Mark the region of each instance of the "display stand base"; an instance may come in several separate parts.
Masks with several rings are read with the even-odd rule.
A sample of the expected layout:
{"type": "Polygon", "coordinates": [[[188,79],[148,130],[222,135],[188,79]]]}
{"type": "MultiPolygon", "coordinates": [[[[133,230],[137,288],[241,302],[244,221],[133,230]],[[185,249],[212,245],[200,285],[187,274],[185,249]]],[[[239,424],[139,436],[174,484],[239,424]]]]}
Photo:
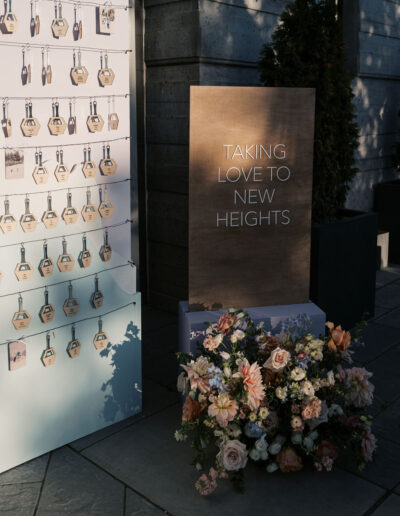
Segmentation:
{"type": "MultiPolygon", "coordinates": [[[[325,313],[313,303],[309,302],[310,303],[300,304],[276,306],[256,307],[244,309],[251,317],[256,324],[264,320],[266,330],[275,335],[280,333],[282,324],[292,317],[304,314],[308,315],[311,321],[311,333],[315,336],[324,335],[326,318],[325,313]]],[[[188,312],[188,301],[181,301],[179,304],[179,352],[196,354],[197,348],[197,344],[204,340],[206,329],[205,322],[213,323],[218,321],[219,317],[226,311],[212,311],[188,312]]]]}

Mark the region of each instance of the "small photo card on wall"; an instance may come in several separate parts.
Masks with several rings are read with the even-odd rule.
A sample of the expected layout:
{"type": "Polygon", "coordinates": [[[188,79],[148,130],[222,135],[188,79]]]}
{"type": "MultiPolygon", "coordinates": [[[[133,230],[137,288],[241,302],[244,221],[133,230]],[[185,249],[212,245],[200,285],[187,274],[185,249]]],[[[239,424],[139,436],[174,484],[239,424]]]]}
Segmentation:
{"type": "Polygon", "coordinates": [[[5,180],[20,179],[24,179],[24,151],[20,149],[5,149],[5,180]]]}

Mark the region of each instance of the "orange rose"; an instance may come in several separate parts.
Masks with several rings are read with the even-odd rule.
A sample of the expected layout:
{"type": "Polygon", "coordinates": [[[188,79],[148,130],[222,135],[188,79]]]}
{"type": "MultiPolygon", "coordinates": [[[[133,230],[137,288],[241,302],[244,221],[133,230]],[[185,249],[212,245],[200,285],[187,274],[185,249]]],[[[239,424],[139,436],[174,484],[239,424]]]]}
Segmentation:
{"type": "Polygon", "coordinates": [[[231,315],[228,313],[224,313],[220,318],[217,324],[217,332],[221,332],[225,335],[226,335],[230,332],[233,325],[236,321],[237,318],[236,315],[231,315]]]}
{"type": "Polygon", "coordinates": [[[329,329],[331,333],[331,338],[328,343],[328,347],[334,352],[341,351],[345,351],[349,346],[351,342],[351,335],[349,331],[344,331],[340,325],[335,328],[333,322],[327,322],[326,325],[329,329]]]}
{"type": "Polygon", "coordinates": [[[283,472],[295,472],[301,470],[303,467],[302,458],[291,448],[286,448],[281,450],[277,456],[276,462],[279,468],[283,472]]]}
{"type": "Polygon", "coordinates": [[[206,404],[202,404],[195,400],[194,400],[189,396],[187,396],[182,410],[182,421],[188,422],[192,422],[198,419],[201,413],[205,409],[206,404]]]}
{"type": "Polygon", "coordinates": [[[336,459],[339,453],[338,448],[329,441],[327,440],[322,440],[317,450],[316,455],[321,458],[326,457],[328,457],[334,460],[336,459]]]}

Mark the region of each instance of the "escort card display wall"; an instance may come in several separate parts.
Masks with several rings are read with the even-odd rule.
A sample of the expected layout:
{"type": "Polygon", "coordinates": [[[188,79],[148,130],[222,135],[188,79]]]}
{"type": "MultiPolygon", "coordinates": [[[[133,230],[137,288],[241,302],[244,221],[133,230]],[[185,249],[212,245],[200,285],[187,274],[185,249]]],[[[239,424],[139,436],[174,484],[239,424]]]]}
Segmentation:
{"type": "Polygon", "coordinates": [[[139,412],[141,407],[141,302],[136,287],[136,267],[131,257],[132,210],[131,183],[135,178],[136,159],[132,154],[131,107],[135,92],[131,67],[134,15],[129,0],[122,0],[116,5],[81,1],[9,0],[0,6],[0,60],[3,70],[1,83],[0,186],[0,416],[0,472],[139,412]]]}

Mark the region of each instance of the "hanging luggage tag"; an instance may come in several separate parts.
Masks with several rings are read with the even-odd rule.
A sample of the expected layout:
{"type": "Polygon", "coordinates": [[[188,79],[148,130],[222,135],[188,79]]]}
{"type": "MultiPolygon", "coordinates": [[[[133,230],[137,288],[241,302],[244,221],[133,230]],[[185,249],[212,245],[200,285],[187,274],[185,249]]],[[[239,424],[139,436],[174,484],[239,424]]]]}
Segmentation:
{"type": "Polygon", "coordinates": [[[67,192],[67,207],[63,210],[62,217],[64,221],[67,225],[75,224],[77,222],[79,215],[78,210],[73,206],[72,205],[72,196],[71,192],[67,192]]]}
{"type": "Polygon", "coordinates": [[[87,119],[87,125],[89,132],[93,133],[96,132],[101,132],[103,128],[104,124],[104,120],[103,120],[102,116],[97,113],[97,103],[97,101],[90,102],[90,114],[87,119]]]}
{"type": "Polygon", "coordinates": [[[111,2],[107,2],[102,6],[96,7],[96,32],[99,34],[111,35],[114,31],[115,15],[115,10],[113,7],[109,7],[111,4],[111,2]]]}
{"type": "Polygon", "coordinates": [[[67,125],[63,117],[59,116],[59,103],[55,101],[52,105],[53,116],[49,119],[48,126],[49,130],[51,134],[56,136],[64,134],[66,129],[67,125]]]}
{"type": "Polygon", "coordinates": [[[103,146],[103,158],[100,162],[99,168],[100,168],[101,173],[105,176],[111,176],[115,174],[117,170],[117,164],[115,160],[110,156],[110,145],[106,145],[108,146],[103,146]]]}
{"type": "Polygon", "coordinates": [[[13,371],[25,366],[26,364],[26,356],[27,358],[26,349],[26,343],[21,340],[16,341],[8,343],[9,367],[9,371],[13,371]]]}
{"type": "Polygon", "coordinates": [[[47,84],[51,84],[52,82],[52,67],[50,63],[50,56],[49,49],[47,46],[46,51],[46,78],[47,84]]]}
{"type": "Polygon", "coordinates": [[[45,50],[42,48],[41,56],[42,60],[41,79],[42,84],[44,87],[47,83],[47,72],[45,58],[45,50]]]}
{"type": "Polygon", "coordinates": [[[112,249],[108,239],[108,232],[106,229],[104,236],[104,243],[101,248],[100,251],[100,256],[102,260],[102,261],[106,262],[110,261],[112,254],[112,249]]]}
{"type": "Polygon", "coordinates": [[[113,216],[114,210],[114,204],[108,198],[108,189],[107,185],[105,185],[104,190],[104,199],[103,196],[103,191],[101,186],[99,189],[99,197],[100,199],[99,212],[102,218],[110,218],[113,216]]]}
{"type": "Polygon", "coordinates": [[[91,298],[91,303],[94,309],[97,309],[101,307],[103,303],[104,298],[103,294],[99,289],[99,282],[97,274],[95,277],[95,290],[92,295],[91,298]]]}
{"type": "Polygon", "coordinates": [[[10,203],[8,198],[6,195],[4,203],[4,207],[5,213],[0,218],[0,227],[3,232],[3,233],[7,234],[15,231],[15,230],[17,226],[17,220],[14,215],[10,213],[10,203]]]}
{"type": "Polygon", "coordinates": [[[108,129],[109,131],[113,130],[117,130],[119,126],[119,118],[117,112],[116,114],[115,105],[115,97],[113,97],[112,102],[112,111],[111,113],[110,106],[110,99],[108,99],[108,106],[109,110],[108,119],[108,129]]]}
{"type": "Polygon", "coordinates": [[[71,70],[71,79],[73,84],[77,86],[81,84],[85,84],[87,81],[89,73],[86,67],[82,65],[81,58],[81,52],[82,51],[78,50],[77,56],[74,51],[73,58],[73,66],[71,70]],[[77,57],[77,61],[76,62],[76,57],[77,57]]]}
{"type": "Polygon", "coordinates": [[[100,69],[98,73],[98,78],[99,84],[103,87],[107,86],[111,86],[113,83],[115,78],[115,74],[111,68],[109,68],[108,63],[108,55],[109,54],[105,53],[104,58],[104,67],[103,64],[103,56],[101,53],[100,60],[100,69]]]}
{"type": "Polygon", "coordinates": [[[33,274],[33,268],[31,264],[30,263],[26,261],[26,257],[25,248],[23,244],[21,246],[21,262],[18,263],[14,272],[19,282],[20,281],[25,281],[30,280],[33,274]]]}
{"type": "Polygon", "coordinates": [[[18,298],[18,310],[14,315],[12,321],[13,325],[16,330],[19,330],[28,328],[31,321],[31,318],[29,314],[23,307],[23,299],[21,295],[21,293],[18,298]]]}
{"type": "Polygon", "coordinates": [[[36,228],[38,222],[36,217],[30,210],[30,201],[28,195],[25,200],[25,213],[22,215],[20,220],[20,224],[22,228],[25,233],[29,232],[33,232],[36,228]]]}
{"type": "Polygon", "coordinates": [[[49,367],[53,365],[54,365],[56,358],[56,353],[54,348],[50,346],[50,335],[51,334],[47,333],[46,338],[46,347],[41,356],[41,360],[44,366],[45,367],[49,367]]]}
{"type": "Polygon", "coordinates": [[[71,359],[78,357],[80,353],[81,348],[81,344],[79,340],[76,338],[76,334],[75,327],[74,324],[71,328],[71,331],[72,339],[69,343],[67,348],[67,352],[71,359]]]}
{"type": "Polygon", "coordinates": [[[73,39],[76,41],[83,38],[83,28],[81,12],[81,8],[80,1],[79,3],[74,5],[74,16],[73,35],[73,39]]]}
{"type": "Polygon", "coordinates": [[[9,102],[8,99],[4,99],[6,100],[3,100],[3,111],[2,128],[5,138],[8,138],[12,136],[12,122],[8,115],[8,106],[9,102]]]}
{"type": "Polygon", "coordinates": [[[45,288],[44,297],[44,304],[41,309],[39,315],[39,316],[41,320],[44,324],[51,322],[53,320],[55,312],[53,305],[49,303],[49,295],[47,287],[45,288]]]}
{"type": "Polygon", "coordinates": [[[48,256],[48,247],[46,241],[45,241],[43,245],[43,249],[44,255],[39,265],[39,270],[41,274],[42,277],[46,277],[50,276],[53,272],[54,268],[54,264],[52,259],[48,256]]]}
{"type": "Polygon", "coordinates": [[[73,267],[74,267],[75,261],[72,255],[67,252],[67,243],[65,239],[65,237],[62,242],[62,246],[63,250],[62,254],[59,257],[57,261],[57,265],[60,272],[68,272],[72,271],[73,267]]]}
{"type": "Polygon", "coordinates": [[[26,117],[22,120],[21,125],[21,129],[25,137],[29,137],[36,136],[40,129],[40,125],[37,119],[33,115],[33,111],[32,102],[27,102],[25,106],[26,112],[26,117]]]}
{"type": "Polygon", "coordinates": [[[58,6],[56,0],[55,1],[55,17],[53,20],[51,28],[52,28],[53,36],[56,38],[65,37],[68,31],[69,27],[67,20],[63,17],[62,12],[62,3],[58,1],[58,6]]]}
{"type": "Polygon", "coordinates": [[[98,327],[98,332],[95,336],[93,342],[94,345],[97,350],[102,350],[106,348],[107,347],[109,343],[109,339],[107,335],[103,330],[103,323],[101,318],[99,318],[98,327]]]}
{"type": "Polygon", "coordinates": [[[67,317],[73,316],[77,314],[79,310],[80,306],[78,299],[74,298],[73,295],[73,288],[71,282],[68,287],[68,297],[65,301],[63,307],[64,312],[67,317]]]}
{"type": "Polygon", "coordinates": [[[4,31],[8,33],[9,34],[13,33],[17,30],[18,26],[18,20],[16,15],[12,10],[12,0],[5,1],[6,10],[4,15],[3,18],[2,24],[4,28],[4,31]]]}
{"type": "Polygon", "coordinates": [[[98,209],[96,205],[92,204],[91,199],[91,192],[89,188],[87,191],[87,203],[84,205],[81,213],[83,218],[85,222],[93,222],[96,220],[98,213],[98,209]]]}
{"type": "Polygon", "coordinates": [[[96,174],[98,169],[97,164],[93,161],[91,159],[91,149],[90,147],[86,148],[88,149],[84,148],[84,163],[82,169],[84,175],[86,179],[95,177],[96,174]]]}
{"type": "Polygon", "coordinates": [[[79,263],[82,268],[86,268],[90,267],[92,258],[90,251],[87,248],[87,239],[85,235],[83,237],[83,248],[81,252],[80,251],[79,260],[78,258],[79,263]]]}
{"type": "Polygon", "coordinates": [[[35,35],[39,35],[40,33],[40,19],[39,12],[37,4],[37,0],[35,0],[34,3],[34,19],[35,35]]]}
{"type": "Polygon", "coordinates": [[[71,99],[69,103],[70,115],[68,121],[68,132],[70,135],[78,133],[77,132],[77,128],[76,107],[76,101],[75,99],[71,99]]]}
{"type": "Polygon", "coordinates": [[[40,151],[35,153],[35,159],[36,165],[32,175],[36,184],[43,184],[47,183],[49,177],[49,173],[46,167],[43,163],[43,157],[41,149],[40,151]]]}
{"type": "Polygon", "coordinates": [[[70,171],[68,167],[64,163],[64,158],[63,151],[61,148],[60,150],[56,152],[57,162],[58,162],[55,170],[54,173],[58,182],[63,182],[68,181],[69,175],[70,175],[70,171]]]}
{"type": "Polygon", "coordinates": [[[47,209],[44,213],[42,217],[42,221],[46,228],[47,229],[52,229],[56,227],[58,225],[59,217],[56,211],[52,209],[52,198],[50,193],[47,198],[47,209]]]}

